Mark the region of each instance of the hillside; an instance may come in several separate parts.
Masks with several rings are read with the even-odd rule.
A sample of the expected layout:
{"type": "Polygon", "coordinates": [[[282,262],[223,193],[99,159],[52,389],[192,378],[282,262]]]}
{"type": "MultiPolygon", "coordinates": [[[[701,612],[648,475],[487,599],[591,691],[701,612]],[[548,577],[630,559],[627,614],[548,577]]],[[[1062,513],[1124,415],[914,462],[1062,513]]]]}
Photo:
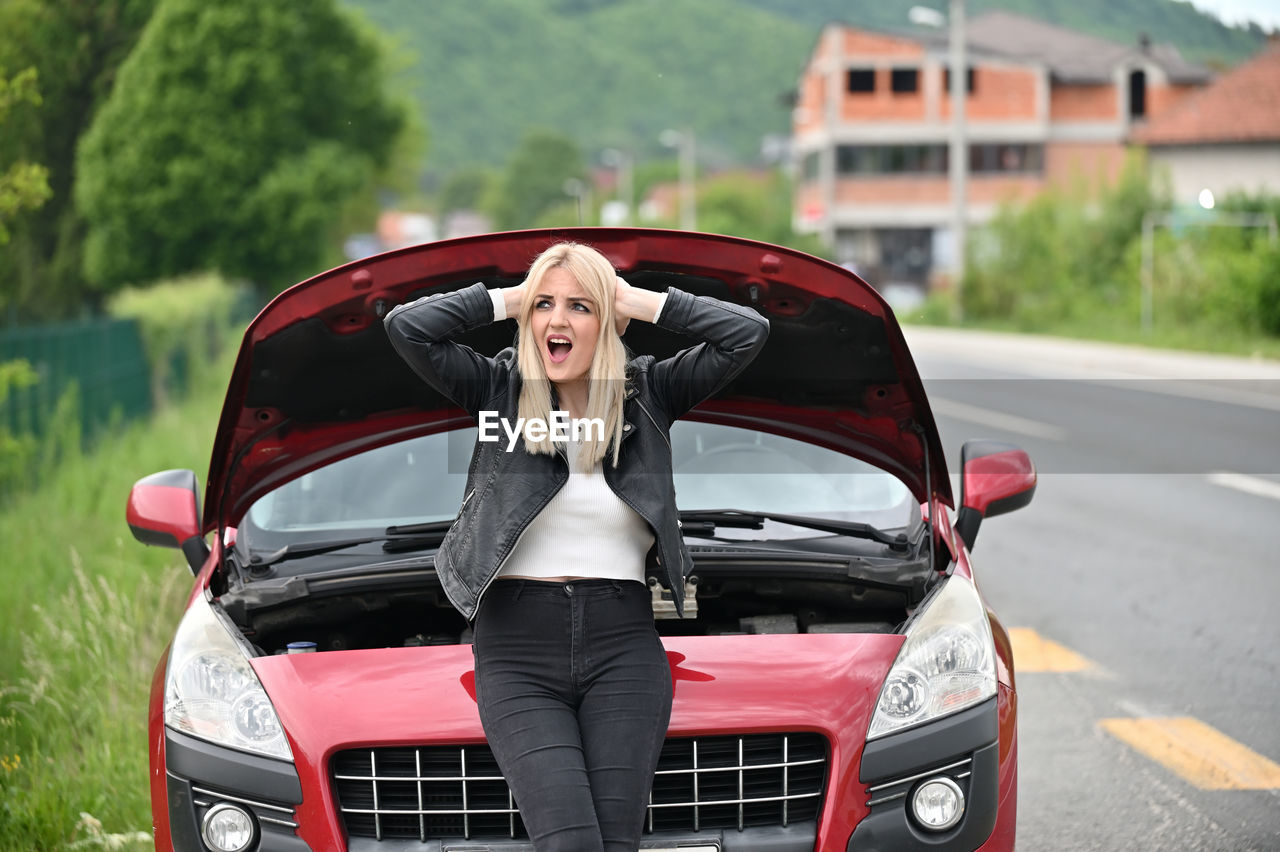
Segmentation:
{"type": "MultiPolygon", "coordinates": [[[[589,158],[604,147],[628,147],[641,158],[673,155],[661,148],[657,136],[666,127],[691,127],[697,132],[700,161],[712,165],[756,162],[763,135],[788,133],[790,116],[782,94],[792,89],[824,22],[835,19],[878,28],[900,28],[915,0],[886,0],[856,5],[845,0],[493,0],[423,3],[418,0],[346,0],[390,38],[401,54],[402,80],[423,108],[430,137],[427,169],[437,177],[467,164],[499,165],[529,127],[556,129],[575,139],[589,158]]],[[[1220,65],[1234,64],[1252,53],[1263,41],[1263,33],[1230,28],[1176,0],[969,0],[970,15],[997,5],[1119,41],[1131,41],[1140,32],[1177,45],[1189,58],[1220,65]]]]}
{"type": "Polygon", "coordinates": [[[430,137],[429,167],[435,172],[470,163],[499,164],[529,127],[549,128],[572,136],[587,154],[609,146],[626,146],[647,157],[662,151],[657,137],[664,128],[691,126],[697,131],[701,161],[743,162],[754,158],[762,134],[787,132],[790,112],[779,96],[794,85],[817,31],[734,0],[626,0],[610,3],[491,0],[423,4],[416,0],[350,0],[415,60],[404,78],[424,110],[430,137]]]}
{"type": "MultiPolygon", "coordinates": [[[[1187,59],[1215,66],[1236,64],[1258,50],[1264,38],[1262,31],[1228,27],[1216,18],[1197,9],[1187,0],[1012,0],[967,0],[967,15],[971,17],[992,9],[1008,10],[1121,43],[1132,43],[1142,31],[1154,41],[1175,44],[1187,59]]],[[[815,29],[832,20],[885,28],[902,29],[911,6],[924,5],[946,12],[948,0],[884,0],[876,4],[854,4],[844,0],[742,0],[748,4],[815,29]]]]}

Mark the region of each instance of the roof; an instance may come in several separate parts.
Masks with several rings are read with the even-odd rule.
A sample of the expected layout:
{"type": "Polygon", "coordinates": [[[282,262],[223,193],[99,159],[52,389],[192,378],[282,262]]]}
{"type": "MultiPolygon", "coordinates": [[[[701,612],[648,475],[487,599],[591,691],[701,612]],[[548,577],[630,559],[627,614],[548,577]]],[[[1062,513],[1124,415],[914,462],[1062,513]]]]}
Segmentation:
{"type": "Polygon", "coordinates": [[[1001,10],[992,10],[976,16],[966,23],[966,42],[972,47],[999,53],[1014,58],[1045,63],[1056,81],[1068,83],[1112,83],[1114,68],[1125,62],[1145,61],[1160,67],[1174,83],[1205,83],[1210,76],[1207,70],[1184,60],[1174,46],[1166,44],[1143,46],[1137,43],[1126,45],[1058,26],[1033,18],[1001,10]]]}
{"type": "Polygon", "coordinates": [[[1213,143],[1280,141],[1280,41],[1273,40],[1250,60],[1223,74],[1207,87],[1189,94],[1132,134],[1133,141],[1152,146],[1213,143]]]}

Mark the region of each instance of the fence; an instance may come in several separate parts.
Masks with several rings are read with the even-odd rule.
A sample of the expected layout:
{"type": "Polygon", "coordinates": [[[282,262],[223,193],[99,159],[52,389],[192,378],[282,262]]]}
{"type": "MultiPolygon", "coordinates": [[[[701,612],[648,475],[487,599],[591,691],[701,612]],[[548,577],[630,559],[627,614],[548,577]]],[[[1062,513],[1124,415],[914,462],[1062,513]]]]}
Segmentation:
{"type": "Polygon", "coordinates": [[[130,419],[151,410],[151,369],[144,352],[137,320],[105,318],[0,330],[0,362],[25,359],[36,373],[37,380],[32,386],[10,388],[7,399],[0,405],[0,431],[40,436],[47,432],[58,400],[74,382],[77,389],[81,433],[88,438],[115,416],[130,419]]]}

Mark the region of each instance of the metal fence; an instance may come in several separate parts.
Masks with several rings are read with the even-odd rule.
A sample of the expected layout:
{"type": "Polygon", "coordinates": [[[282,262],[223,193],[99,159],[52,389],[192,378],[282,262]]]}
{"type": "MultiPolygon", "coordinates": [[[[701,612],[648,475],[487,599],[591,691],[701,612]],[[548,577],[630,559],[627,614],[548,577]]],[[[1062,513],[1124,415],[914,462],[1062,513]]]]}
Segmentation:
{"type": "Polygon", "coordinates": [[[115,417],[130,419],[151,410],[151,369],[144,352],[137,320],[105,318],[34,326],[0,329],[0,362],[25,359],[36,373],[37,381],[29,387],[10,388],[7,399],[0,406],[0,428],[15,434],[44,435],[49,429],[60,398],[73,383],[78,390],[78,412],[82,435],[90,436],[115,417]]]}

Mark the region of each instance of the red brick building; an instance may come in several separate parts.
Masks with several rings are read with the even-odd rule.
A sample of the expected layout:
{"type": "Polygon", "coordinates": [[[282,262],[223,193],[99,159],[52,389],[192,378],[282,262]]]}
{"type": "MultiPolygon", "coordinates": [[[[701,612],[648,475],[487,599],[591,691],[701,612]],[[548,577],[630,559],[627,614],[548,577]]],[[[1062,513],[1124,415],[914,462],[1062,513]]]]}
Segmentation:
{"type": "MultiPolygon", "coordinates": [[[[798,172],[793,214],[797,230],[820,233],[841,262],[852,263],[874,284],[927,283],[936,268],[949,267],[951,256],[948,153],[951,119],[946,36],[895,35],[831,23],[823,31],[801,77],[793,120],[793,152],[798,172]]],[[[968,21],[966,131],[969,158],[967,218],[972,224],[988,220],[1002,199],[1026,197],[1055,182],[1112,180],[1123,164],[1126,141],[1134,127],[1163,113],[1188,93],[1208,83],[1209,73],[1182,60],[1173,47],[1146,43],[1117,44],[1011,13],[992,11],[968,21]]]]}
{"type": "Polygon", "coordinates": [[[1194,204],[1206,188],[1219,199],[1232,192],[1280,194],[1280,40],[1273,40],[1251,59],[1218,78],[1134,131],[1131,141],[1147,147],[1149,167],[1168,176],[1175,204],[1194,204]]]}

